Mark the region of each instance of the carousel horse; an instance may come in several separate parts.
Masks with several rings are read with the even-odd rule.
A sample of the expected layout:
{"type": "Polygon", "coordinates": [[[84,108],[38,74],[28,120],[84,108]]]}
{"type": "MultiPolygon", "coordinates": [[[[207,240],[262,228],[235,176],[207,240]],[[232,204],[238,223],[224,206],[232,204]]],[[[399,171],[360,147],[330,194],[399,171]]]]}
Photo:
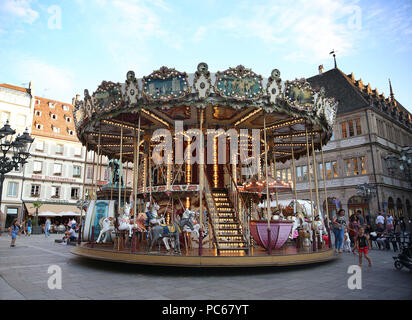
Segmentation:
{"type": "Polygon", "coordinates": [[[156,225],[151,228],[150,233],[151,240],[151,244],[148,251],[151,251],[154,243],[161,239],[165,238],[163,237],[173,238],[175,243],[175,247],[174,249],[175,253],[181,253],[180,246],[180,241],[179,237],[182,230],[187,224],[192,231],[194,228],[189,218],[183,218],[179,221],[175,221],[173,225],[164,226],[156,225]]]}
{"type": "Polygon", "coordinates": [[[148,218],[146,214],[147,213],[141,212],[137,214],[136,223],[138,231],[142,232],[147,231],[145,226],[145,222],[148,218]]]}
{"type": "Polygon", "coordinates": [[[132,237],[133,233],[133,229],[137,228],[137,225],[135,224],[131,224],[130,221],[130,212],[131,208],[129,204],[127,202],[124,206],[123,210],[123,214],[121,218],[118,218],[119,224],[118,230],[121,231],[129,231],[129,237],[132,237]]]}
{"type": "Polygon", "coordinates": [[[160,207],[155,201],[151,206],[148,202],[148,204],[146,204],[146,214],[147,216],[146,225],[156,225],[165,224],[165,220],[163,216],[159,218],[158,211],[160,208],[160,207]]]}
{"type": "Polygon", "coordinates": [[[115,227],[114,226],[114,218],[112,217],[105,217],[107,218],[102,218],[99,220],[99,224],[101,228],[98,239],[97,239],[96,243],[99,243],[101,238],[103,234],[105,235],[103,241],[104,244],[107,240],[107,233],[110,232],[110,233],[114,231],[115,227]]]}

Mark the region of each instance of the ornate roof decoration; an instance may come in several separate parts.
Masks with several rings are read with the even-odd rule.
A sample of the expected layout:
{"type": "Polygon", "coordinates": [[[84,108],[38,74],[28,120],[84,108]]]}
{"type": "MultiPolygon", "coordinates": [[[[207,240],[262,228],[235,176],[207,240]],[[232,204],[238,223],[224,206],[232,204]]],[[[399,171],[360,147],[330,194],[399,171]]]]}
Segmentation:
{"type": "Polygon", "coordinates": [[[212,86],[210,77],[210,73],[208,70],[208,66],[207,64],[202,62],[198,65],[194,80],[193,85],[200,100],[201,99],[202,100],[209,96],[211,87],[212,86]]]}
{"type": "Polygon", "coordinates": [[[129,71],[126,76],[127,78],[125,82],[126,86],[125,87],[125,101],[129,104],[133,106],[137,104],[139,98],[140,92],[138,85],[137,79],[136,79],[134,71],[129,71]]]}
{"type": "Polygon", "coordinates": [[[154,71],[153,73],[148,76],[143,77],[143,95],[148,101],[153,102],[166,102],[181,99],[191,93],[191,88],[188,84],[188,81],[186,72],[179,72],[173,68],[169,68],[163,65],[159,70],[154,71]]]}
{"type": "Polygon", "coordinates": [[[240,65],[235,68],[230,68],[222,72],[216,72],[216,79],[214,88],[215,92],[225,98],[231,98],[238,101],[252,101],[257,100],[262,97],[264,93],[262,83],[262,76],[259,75],[241,65],[240,65]]]}
{"type": "Polygon", "coordinates": [[[285,90],[284,83],[281,81],[280,76],[280,71],[277,69],[272,70],[272,71],[271,75],[268,80],[267,88],[266,90],[268,95],[269,101],[271,104],[275,104],[278,99],[283,98],[284,88],[285,90]]]}
{"type": "Polygon", "coordinates": [[[94,107],[95,111],[100,110],[106,111],[110,111],[117,108],[121,106],[123,98],[120,84],[108,81],[103,81],[96,90],[93,94],[93,99],[94,107]]]}
{"type": "Polygon", "coordinates": [[[295,108],[300,111],[311,111],[313,107],[314,101],[314,96],[316,92],[312,89],[311,85],[304,79],[297,79],[291,82],[287,81],[285,83],[285,100],[287,100],[291,106],[295,108]]]}

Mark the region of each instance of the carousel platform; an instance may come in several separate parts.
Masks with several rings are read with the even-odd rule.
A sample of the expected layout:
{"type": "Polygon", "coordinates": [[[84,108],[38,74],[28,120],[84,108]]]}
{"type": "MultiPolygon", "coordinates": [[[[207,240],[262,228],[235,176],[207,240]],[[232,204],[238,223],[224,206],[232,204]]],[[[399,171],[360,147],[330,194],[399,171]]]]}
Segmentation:
{"type": "Polygon", "coordinates": [[[266,251],[258,247],[252,248],[250,254],[242,253],[217,255],[216,249],[202,248],[202,257],[198,255],[198,248],[190,249],[186,250],[182,248],[182,254],[178,255],[161,250],[149,252],[138,249],[136,252],[132,253],[129,248],[122,250],[113,250],[113,244],[95,244],[92,249],[88,243],[84,243],[72,249],[71,253],[81,257],[92,259],[123,263],[144,265],[161,266],[211,268],[219,268],[260,267],[275,267],[297,265],[301,265],[326,262],[338,258],[333,249],[326,248],[314,251],[308,248],[298,249],[292,245],[287,245],[280,249],[273,250],[271,255],[268,255],[266,251]]]}

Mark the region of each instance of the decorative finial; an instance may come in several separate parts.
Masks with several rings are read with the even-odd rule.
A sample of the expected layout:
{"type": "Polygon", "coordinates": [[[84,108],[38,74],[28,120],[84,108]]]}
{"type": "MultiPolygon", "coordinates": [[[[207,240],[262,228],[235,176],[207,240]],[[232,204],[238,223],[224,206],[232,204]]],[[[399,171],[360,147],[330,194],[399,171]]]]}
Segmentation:
{"type": "Polygon", "coordinates": [[[392,80],[388,79],[389,80],[390,94],[391,100],[394,101],[395,100],[394,97],[393,90],[391,85],[391,81],[392,80]]]}

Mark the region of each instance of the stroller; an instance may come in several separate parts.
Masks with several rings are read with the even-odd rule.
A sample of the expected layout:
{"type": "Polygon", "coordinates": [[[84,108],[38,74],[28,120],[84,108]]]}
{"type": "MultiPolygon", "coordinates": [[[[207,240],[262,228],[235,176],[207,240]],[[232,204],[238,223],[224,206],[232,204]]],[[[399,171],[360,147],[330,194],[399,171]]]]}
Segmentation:
{"type": "Polygon", "coordinates": [[[411,239],[412,233],[410,235],[409,233],[408,242],[406,237],[404,237],[400,244],[401,245],[400,252],[397,257],[393,257],[394,261],[394,265],[397,270],[401,270],[404,267],[409,268],[407,269],[412,270],[412,243],[411,239]]]}

